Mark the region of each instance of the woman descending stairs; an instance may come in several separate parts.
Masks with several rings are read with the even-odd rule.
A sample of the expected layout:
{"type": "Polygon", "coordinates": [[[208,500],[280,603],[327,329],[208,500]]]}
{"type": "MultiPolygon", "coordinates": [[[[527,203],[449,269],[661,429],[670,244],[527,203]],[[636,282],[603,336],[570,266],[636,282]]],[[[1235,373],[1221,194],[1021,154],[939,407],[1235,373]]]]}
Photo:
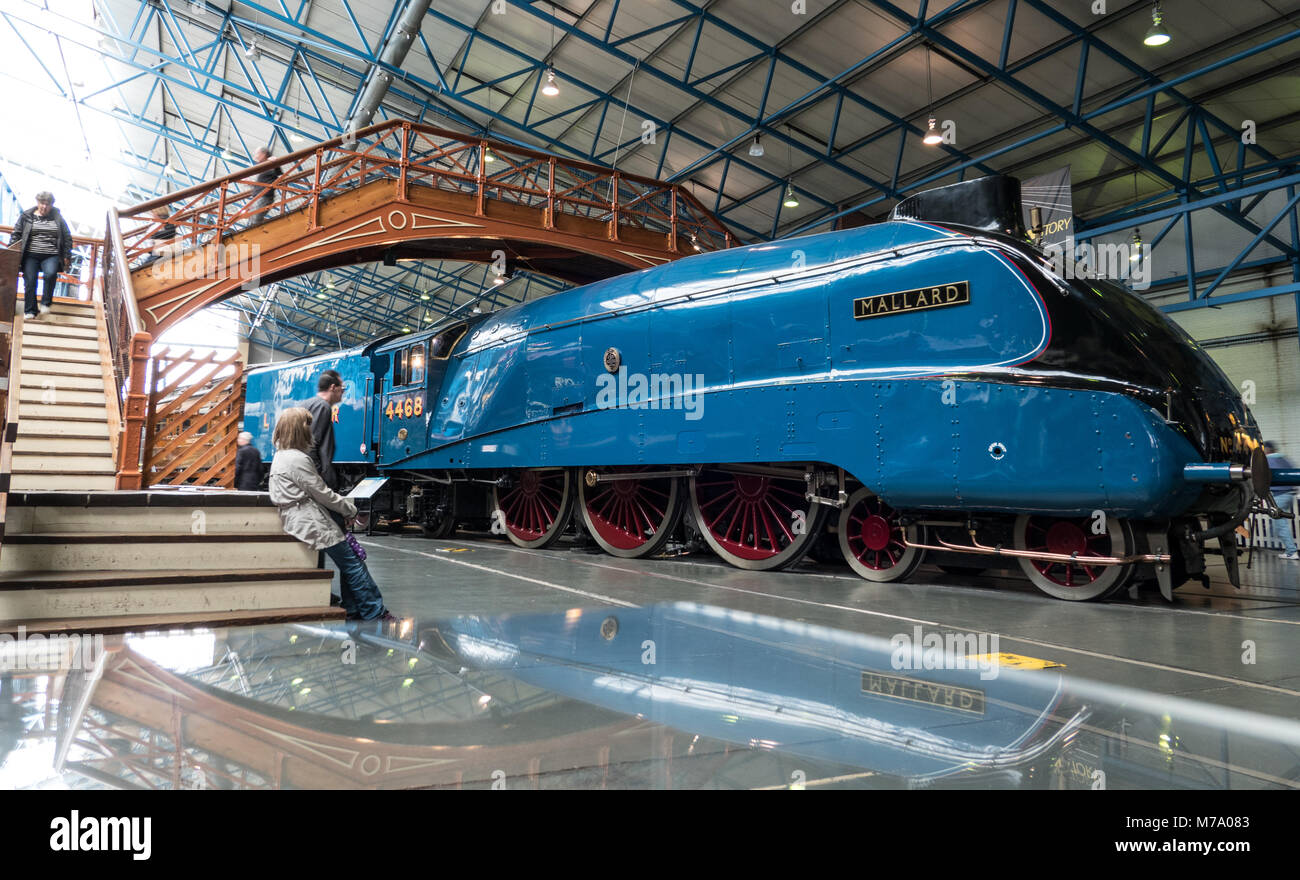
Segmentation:
{"type": "Polygon", "coordinates": [[[112,490],[115,486],[115,468],[109,436],[109,418],[100,337],[93,303],[57,300],[50,312],[38,318],[14,317],[22,323],[21,366],[22,383],[16,403],[18,426],[13,452],[10,491],[51,490],[112,490]]]}

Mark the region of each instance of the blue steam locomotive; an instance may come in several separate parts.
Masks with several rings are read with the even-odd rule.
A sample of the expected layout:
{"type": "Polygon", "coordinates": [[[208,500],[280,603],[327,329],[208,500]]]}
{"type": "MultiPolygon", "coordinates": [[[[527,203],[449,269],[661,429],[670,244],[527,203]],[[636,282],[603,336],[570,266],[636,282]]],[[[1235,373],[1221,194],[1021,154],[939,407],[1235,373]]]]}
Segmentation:
{"type": "Polygon", "coordinates": [[[268,460],[275,413],[312,395],[321,370],[338,369],[348,387],[335,415],[336,463],[353,476],[376,472],[400,478],[406,510],[435,534],[446,534],[467,511],[480,506],[515,545],[532,548],[551,546],[576,520],[607,553],[626,558],[658,554],[685,519],[723,560],[746,569],[781,569],[830,542],[857,573],[871,581],[902,581],[931,553],[976,563],[1012,559],[1043,592],[1067,600],[1102,599],[1139,578],[1156,582],[1166,597],[1189,577],[1204,576],[1204,545],[1217,537],[1235,582],[1234,528],[1256,505],[1272,508],[1259,430],[1232,383],[1186,333],[1137,296],[1110,281],[1061,278],[1024,239],[1015,181],[993,178],[942,188],[901,203],[890,222],[693,256],[480,316],[342,351],[249,371],[244,425],[268,460]]]}

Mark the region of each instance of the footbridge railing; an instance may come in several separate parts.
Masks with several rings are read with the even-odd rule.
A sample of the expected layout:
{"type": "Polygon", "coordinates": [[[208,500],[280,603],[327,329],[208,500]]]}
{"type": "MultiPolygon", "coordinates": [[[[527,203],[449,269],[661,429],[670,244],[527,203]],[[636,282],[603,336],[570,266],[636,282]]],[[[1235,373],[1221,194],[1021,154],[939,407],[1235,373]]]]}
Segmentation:
{"type": "Polygon", "coordinates": [[[282,156],[122,211],[124,257],[133,264],[192,251],[270,219],[301,211],[307,212],[309,229],[322,225],[322,206],[329,200],[379,180],[392,182],[396,201],[407,201],[412,187],[422,186],[473,196],[480,216],[489,202],[544,209],[544,228],[560,228],[568,217],[604,221],[606,238],[616,241],[633,229],[663,236],[663,250],[676,254],[729,247],[733,241],[727,228],[684,187],[605,167],[413,122],[389,121],[282,156]]]}

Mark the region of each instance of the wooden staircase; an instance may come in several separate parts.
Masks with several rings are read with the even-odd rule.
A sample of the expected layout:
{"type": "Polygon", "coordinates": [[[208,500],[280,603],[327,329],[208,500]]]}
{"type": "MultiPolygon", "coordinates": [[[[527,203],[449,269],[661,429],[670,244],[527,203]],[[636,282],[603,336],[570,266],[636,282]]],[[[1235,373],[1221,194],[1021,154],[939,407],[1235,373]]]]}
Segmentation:
{"type": "Polygon", "coordinates": [[[103,305],[97,302],[57,299],[48,315],[30,319],[14,315],[7,393],[8,421],[0,441],[0,633],[24,626],[29,632],[126,630],[174,625],[218,625],[342,617],[342,610],[328,607],[332,571],[318,567],[318,553],[283,532],[278,512],[266,494],[173,486],[131,491],[117,491],[120,446],[125,442],[103,305]]]}
{"type": "Polygon", "coordinates": [[[60,299],[44,317],[28,319],[16,314],[15,321],[21,324],[20,366],[22,381],[17,402],[18,427],[13,449],[11,491],[54,490],[114,490],[116,469],[110,435],[109,407],[106,395],[102,324],[93,303],[60,299]]]}

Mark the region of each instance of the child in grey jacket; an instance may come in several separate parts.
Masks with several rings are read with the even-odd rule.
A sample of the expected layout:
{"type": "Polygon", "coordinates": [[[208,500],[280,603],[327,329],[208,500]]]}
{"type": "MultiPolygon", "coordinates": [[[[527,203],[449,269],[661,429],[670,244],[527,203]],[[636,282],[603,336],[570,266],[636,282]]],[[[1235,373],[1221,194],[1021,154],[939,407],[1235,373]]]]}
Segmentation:
{"type": "Polygon", "coordinates": [[[355,517],[357,511],[354,502],[330,490],[317,472],[307,452],[311,439],[311,415],[304,407],[286,409],[278,416],[272,438],[276,449],[270,470],[269,489],[271,500],[278,507],[284,531],[315,549],[324,551],[336,564],[340,573],[342,603],[349,620],[396,619],[385,608],[381,594],[366,566],[326,511],[332,510],[347,518],[355,517]]]}

